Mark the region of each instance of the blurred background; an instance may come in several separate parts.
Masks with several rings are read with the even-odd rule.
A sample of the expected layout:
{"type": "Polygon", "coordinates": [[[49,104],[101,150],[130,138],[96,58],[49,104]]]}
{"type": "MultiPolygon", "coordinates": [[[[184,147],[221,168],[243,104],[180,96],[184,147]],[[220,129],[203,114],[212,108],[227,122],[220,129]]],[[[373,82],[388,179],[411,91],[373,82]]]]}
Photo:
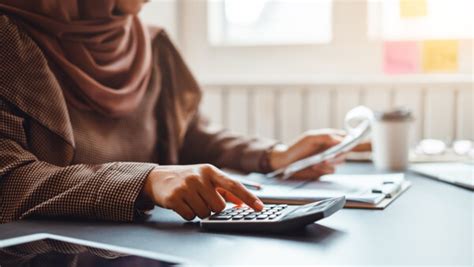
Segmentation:
{"type": "Polygon", "coordinates": [[[353,107],[362,104],[380,112],[394,107],[405,106],[413,111],[416,121],[412,131],[412,144],[426,138],[440,139],[448,143],[458,139],[474,139],[474,100],[473,75],[474,1],[468,0],[232,0],[151,0],[144,8],[140,15],[146,22],[164,27],[177,45],[205,92],[201,109],[213,122],[238,132],[290,141],[306,129],[333,127],[342,129],[344,114],[353,107]]]}

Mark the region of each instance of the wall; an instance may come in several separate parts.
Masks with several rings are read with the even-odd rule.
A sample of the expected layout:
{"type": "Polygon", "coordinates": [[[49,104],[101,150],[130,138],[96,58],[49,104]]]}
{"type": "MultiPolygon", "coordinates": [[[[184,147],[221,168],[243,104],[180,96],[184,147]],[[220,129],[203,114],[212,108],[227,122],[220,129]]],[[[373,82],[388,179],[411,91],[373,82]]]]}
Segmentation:
{"type": "Polygon", "coordinates": [[[160,12],[151,13],[151,20],[158,24],[169,25],[168,30],[196,76],[206,90],[202,108],[214,121],[235,131],[248,134],[272,137],[288,141],[308,128],[342,127],[342,119],[346,111],[359,104],[365,104],[376,109],[383,109],[403,105],[412,109],[417,119],[413,129],[413,141],[423,138],[438,138],[448,140],[460,138],[474,139],[473,55],[473,40],[462,40],[460,50],[460,72],[455,74],[427,74],[387,76],[382,73],[382,42],[367,39],[367,11],[366,0],[337,0],[334,5],[334,39],[332,43],[323,45],[232,47],[214,47],[207,43],[207,9],[205,0],[158,0],[154,5],[160,12]]]}
{"type": "MultiPolygon", "coordinates": [[[[277,46],[256,46],[252,47],[212,46],[207,42],[207,6],[205,0],[182,0],[180,11],[180,47],[192,69],[202,83],[208,84],[217,83],[225,84],[236,83],[287,83],[318,83],[327,81],[346,82],[356,79],[369,81],[391,79],[382,73],[382,42],[378,40],[369,40],[368,36],[367,15],[367,0],[338,0],[334,2],[333,13],[333,41],[328,44],[277,46]]],[[[473,60],[473,43],[469,40],[463,40],[460,44],[460,71],[456,76],[462,80],[472,80],[473,60]]]]}

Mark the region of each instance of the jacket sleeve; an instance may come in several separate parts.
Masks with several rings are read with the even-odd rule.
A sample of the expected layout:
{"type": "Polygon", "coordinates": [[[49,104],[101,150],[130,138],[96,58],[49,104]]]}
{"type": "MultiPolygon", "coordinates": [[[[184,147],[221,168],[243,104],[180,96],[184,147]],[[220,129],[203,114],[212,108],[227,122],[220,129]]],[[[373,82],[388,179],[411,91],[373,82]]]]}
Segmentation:
{"type": "Polygon", "coordinates": [[[187,164],[192,163],[210,163],[222,168],[228,168],[245,172],[267,172],[271,171],[267,162],[268,151],[275,145],[276,141],[264,139],[247,137],[233,133],[227,130],[215,127],[201,114],[197,114],[190,126],[185,137],[185,141],[180,154],[183,163],[187,164]]]}
{"type": "MultiPolygon", "coordinates": [[[[266,151],[274,145],[276,141],[253,138],[249,138],[221,129],[213,128],[204,116],[197,113],[192,115],[191,120],[187,128],[184,136],[184,140],[179,149],[179,160],[180,164],[210,163],[222,168],[229,168],[245,172],[266,172],[270,171],[266,164],[260,164],[265,161],[266,151]]],[[[179,113],[174,107],[160,113],[171,113],[170,110],[175,110],[173,114],[180,114],[185,113],[189,110],[197,110],[200,96],[201,90],[198,84],[190,70],[178,51],[166,34],[163,31],[157,38],[156,48],[159,53],[159,65],[164,77],[164,84],[163,89],[170,88],[172,92],[162,91],[162,97],[168,93],[172,96],[168,102],[175,102],[179,103],[179,113]]],[[[163,106],[170,103],[163,103],[163,106]]]]}
{"type": "Polygon", "coordinates": [[[135,202],[140,192],[144,181],[148,174],[156,165],[144,163],[117,162],[95,165],[85,165],[81,164],[62,167],[38,160],[36,156],[27,149],[26,134],[24,128],[25,117],[15,110],[9,105],[0,99],[0,223],[31,217],[44,216],[78,217],[92,219],[122,221],[130,221],[134,219],[135,213],[135,202]]]}

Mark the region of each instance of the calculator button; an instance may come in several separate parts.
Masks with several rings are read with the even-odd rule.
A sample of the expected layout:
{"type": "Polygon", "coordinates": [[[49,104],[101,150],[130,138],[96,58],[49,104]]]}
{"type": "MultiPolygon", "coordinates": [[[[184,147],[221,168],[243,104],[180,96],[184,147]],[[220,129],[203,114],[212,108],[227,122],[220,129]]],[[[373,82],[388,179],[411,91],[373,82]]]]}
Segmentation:
{"type": "Polygon", "coordinates": [[[232,216],[232,220],[240,220],[244,218],[242,215],[237,215],[233,217],[232,216]]]}
{"type": "Polygon", "coordinates": [[[276,219],[274,218],[279,217],[275,214],[271,215],[270,214],[269,219],[276,219]]]}
{"type": "Polygon", "coordinates": [[[234,216],[238,215],[238,213],[236,212],[232,212],[227,215],[234,216]]]}
{"type": "Polygon", "coordinates": [[[261,219],[259,220],[264,219],[265,219],[269,216],[263,214],[258,216],[257,215],[257,219],[261,219]]]}
{"type": "Polygon", "coordinates": [[[210,220],[230,220],[231,218],[231,216],[227,215],[214,215],[210,217],[210,220]]]}
{"type": "Polygon", "coordinates": [[[254,215],[248,215],[243,218],[246,220],[251,220],[256,218],[256,216],[254,215]]]}

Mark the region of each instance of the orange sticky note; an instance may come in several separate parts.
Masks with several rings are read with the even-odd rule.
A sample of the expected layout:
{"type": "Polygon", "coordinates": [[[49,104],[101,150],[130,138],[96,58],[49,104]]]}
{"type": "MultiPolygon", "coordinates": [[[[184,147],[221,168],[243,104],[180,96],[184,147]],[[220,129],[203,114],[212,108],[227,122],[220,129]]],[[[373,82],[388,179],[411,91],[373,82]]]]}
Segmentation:
{"type": "Polygon", "coordinates": [[[455,40],[431,40],[429,41],[424,41],[422,46],[423,64],[423,70],[426,72],[453,72],[458,70],[458,52],[459,42],[455,40]]]}
{"type": "Polygon", "coordinates": [[[410,18],[426,16],[427,14],[427,0],[400,0],[400,17],[403,18],[410,18]]]}
{"type": "Polygon", "coordinates": [[[419,52],[418,43],[414,41],[401,41],[397,42],[384,42],[384,72],[390,74],[399,74],[414,73],[418,71],[419,67],[419,52]]]}

